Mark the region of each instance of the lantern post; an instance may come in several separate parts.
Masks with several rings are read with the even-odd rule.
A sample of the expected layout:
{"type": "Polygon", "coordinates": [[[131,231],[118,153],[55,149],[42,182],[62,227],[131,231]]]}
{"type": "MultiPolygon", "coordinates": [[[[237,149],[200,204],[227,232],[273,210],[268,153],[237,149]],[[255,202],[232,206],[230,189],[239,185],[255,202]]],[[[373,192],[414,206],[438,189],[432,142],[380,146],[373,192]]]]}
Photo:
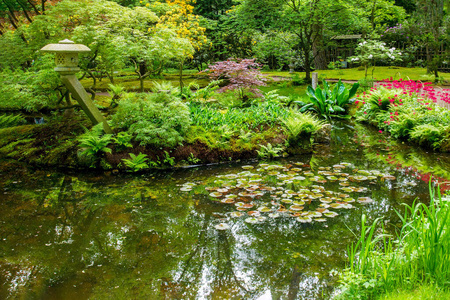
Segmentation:
{"type": "Polygon", "coordinates": [[[43,52],[54,53],[56,54],[55,58],[56,66],[55,71],[60,74],[61,80],[77,101],[90,120],[95,124],[102,123],[105,133],[112,134],[112,130],[101,113],[91,100],[83,86],[75,75],[80,69],[78,66],[78,54],[91,51],[87,46],[80,44],[76,44],[72,41],[65,39],[56,44],[50,44],[45,46],[40,50],[43,52]]]}

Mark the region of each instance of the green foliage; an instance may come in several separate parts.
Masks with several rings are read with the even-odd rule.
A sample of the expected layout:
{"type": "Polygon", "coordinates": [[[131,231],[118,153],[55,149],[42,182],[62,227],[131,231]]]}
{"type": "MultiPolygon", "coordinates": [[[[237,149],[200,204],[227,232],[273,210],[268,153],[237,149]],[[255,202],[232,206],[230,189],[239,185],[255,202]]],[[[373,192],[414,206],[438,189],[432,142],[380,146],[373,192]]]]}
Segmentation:
{"type": "Polygon", "coordinates": [[[309,112],[305,113],[301,113],[293,110],[291,110],[289,117],[281,120],[282,123],[288,136],[289,144],[293,145],[297,145],[301,140],[306,138],[309,140],[312,134],[320,130],[326,122],[320,120],[309,112]]]}
{"type": "Polygon", "coordinates": [[[121,132],[120,132],[114,137],[113,138],[114,143],[116,144],[119,150],[125,149],[126,148],[133,147],[132,142],[131,144],[132,136],[130,133],[123,131],[121,132]]]}
{"type": "Polygon", "coordinates": [[[148,161],[149,161],[146,154],[140,153],[136,156],[135,154],[131,153],[129,153],[130,157],[130,159],[122,159],[125,165],[129,168],[134,172],[136,172],[149,168],[148,161]]]}
{"type": "Polygon", "coordinates": [[[103,124],[99,123],[90,130],[78,138],[79,142],[79,146],[82,150],[81,155],[94,160],[95,162],[99,158],[100,154],[105,153],[112,153],[111,149],[107,147],[112,141],[112,134],[103,134],[102,125],[103,124]]]}
{"type": "Polygon", "coordinates": [[[450,132],[450,126],[445,126],[438,124],[434,125],[430,124],[422,124],[415,127],[411,129],[410,134],[410,138],[414,141],[421,145],[430,146],[434,149],[439,148],[444,139],[447,137],[450,132]]]}
{"type": "Polygon", "coordinates": [[[26,123],[26,120],[20,115],[10,115],[2,114],[4,115],[0,115],[0,128],[14,127],[15,126],[21,125],[26,123]]]}
{"type": "Polygon", "coordinates": [[[258,156],[263,159],[272,159],[280,156],[281,152],[285,151],[284,150],[283,148],[274,146],[273,147],[271,143],[267,143],[267,145],[262,145],[260,146],[260,150],[257,150],[258,156]]]}
{"type": "Polygon", "coordinates": [[[125,92],[125,87],[121,85],[108,84],[109,90],[108,89],[109,95],[110,93],[112,97],[111,101],[111,105],[112,107],[116,107],[118,103],[117,103],[121,98],[125,92]]]}
{"type": "Polygon", "coordinates": [[[151,145],[163,147],[174,147],[182,142],[185,134],[190,127],[191,121],[189,114],[189,108],[178,98],[172,95],[165,93],[157,93],[155,94],[130,94],[121,101],[116,113],[112,118],[112,126],[126,131],[133,136],[134,140],[138,142],[142,145],[151,145]]]}
{"type": "Polygon", "coordinates": [[[175,158],[170,156],[170,154],[166,151],[164,151],[164,155],[162,163],[164,165],[172,166],[171,167],[175,165],[175,158]]]}
{"type": "Polygon", "coordinates": [[[218,110],[211,105],[192,102],[189,105],[193,125],[204,127],[206,129],[214,129],[226,125],[233,131],[240,131],[240,129],[254,129],[259,127],[262,125],[274,125],[279,123],[280,118],[287,118],[288,112],[283,106],[278,103],[270,101],[265,101],[253,104],[249,107],[241,108],[232,108],[225,110],[218,110]]]}
{"type": "Polygon", "coordinates": [[[201,160],[196,157],[195,157],[193,153],[190,153],[190,154],[187,159],[187,161],[189,164],[193,164],[194,165],[200,162],[201,160]]]}
{"type": "Polygon", "coordinates": [[[58,88],[61,83],[58,74],[53,70],[54,66],[53,59],[47,56],[39,59],[31,69],[27,71],[18,70],[13,72],[9,71],[0,72],[0,109],[7,110],[18,110],[36,111],[44,108],[56,106],[60,93],[58,88]]]}
{"type": "Polygon", "coordinates": [[[450,269],[450,206],[449,202],[441,198],[440,194],[436,194],[430,185],[431,202],[428,206],[422,203],[414,203],[410,206],[406,205],[404,214],[397,212],[402,222],[402,226],[396,241],[392,240],[390,235],[386,234],[382,227],[382,233],[377,235],[379,219],[375,220],[371,226],[366,226],[366,218],[363,214],[361,232],[357,243],[349,247],[349,266],[341,276],[340,294],[335,298],[340,299],[367,299],[401,289],[408,290],[420,284],[434,284],[439,288],[448,288],[450,269]]]}
{"type": "Polygon", "coordinates": [[[344,84],[340,80],[335,86],[333,90],[331,90],[327,82],[324,80],[323,90],[318,86],[315,90],[310,86],[308,85],[307,94],[310,98],[310,103],[305,103],[301,101],[293,101],[300,106],[300,111],[304,112],[308,110],[316,112],[320,116],[325,118],[338,116],[346,113],[349,105],[355,101],[354,96],[359,86],[359,83],[354,83],[350,90],[346,88],[344,84]]]}

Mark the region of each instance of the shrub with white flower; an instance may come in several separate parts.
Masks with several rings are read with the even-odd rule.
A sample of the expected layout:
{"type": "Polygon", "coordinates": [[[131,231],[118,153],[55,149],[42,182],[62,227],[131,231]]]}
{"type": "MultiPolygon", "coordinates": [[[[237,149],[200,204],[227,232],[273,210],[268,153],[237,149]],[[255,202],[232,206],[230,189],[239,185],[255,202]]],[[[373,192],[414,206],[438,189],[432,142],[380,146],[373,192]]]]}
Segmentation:
{"type": "Polygon", "coordinates": [[[349,58],[351,62],[358,62],[365,67],[365,78],[367,78],[367,70],[370,65],[375,66],[376,60],[381,60],[383,59],[392,61],[400,61],[403,59],[401,57],[402,53],[395,48],[387,48],[385,43],[377,40],[372,40],[368,39],[370,40],[365,40],[359,43],[355,50],[356,51],[356,55],[349,58]]]}

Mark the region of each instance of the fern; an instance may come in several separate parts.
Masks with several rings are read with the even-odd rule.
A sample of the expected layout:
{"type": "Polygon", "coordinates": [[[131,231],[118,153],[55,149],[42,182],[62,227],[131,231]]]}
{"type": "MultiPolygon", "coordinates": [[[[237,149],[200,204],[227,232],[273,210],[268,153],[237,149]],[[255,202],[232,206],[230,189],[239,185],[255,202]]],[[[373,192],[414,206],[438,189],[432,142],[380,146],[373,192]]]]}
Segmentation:
{"type": "Polygon", "coordinates": [[[281,119],[283,125],[288,136],[289,143],[297,143],[303,135],[307,136],[318,131],[322,128],[325,123],[324,121],[320,120],[316,117],[310,112],[302,113],[291,110],[289,117],[285,120],[281,119]]]}
{"type": "Polygon", "coordinates": [[[9,115],[3,114],[5,115],[0,115],[0,128],[4,128],[17,126],[26,123],[25,119],[20,115],[9,115]]]}
{"type": "MultiPolygon", "coordinates": [[[[141,171],[141,170],[149,168],[148,159],[146,154],[140,153],[137,156],[132,153],[129,153],[131,159],[122,159],[125,165],[129,168],[134,172],[141,171]]],[[[153,166],[154,162],[151,162],[153,166]]]]}
{"type": "Polygon", "coordinates": [[[421,145],[429,146],[434,149],[439,148],[441,144],[445,138],[447,132],[449,131],[450,127],[441,125],[422,124],[413,128],[410,133],[410,139],[417,142],[421,145]]]}

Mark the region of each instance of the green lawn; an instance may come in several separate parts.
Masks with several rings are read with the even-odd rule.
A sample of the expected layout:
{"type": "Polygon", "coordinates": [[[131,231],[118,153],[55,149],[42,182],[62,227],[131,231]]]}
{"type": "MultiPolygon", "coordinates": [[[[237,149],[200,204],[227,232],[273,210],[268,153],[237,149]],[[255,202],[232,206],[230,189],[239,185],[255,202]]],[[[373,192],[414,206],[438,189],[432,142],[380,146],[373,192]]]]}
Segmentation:
{"type": "MultiPolygon", "coordinates": [[[[394,79],[399,79],[401,78],[406,79],[428,81],[433,80],[434,77],[426,74],[426,68],[414,68],[392,67],[375,67],[375,69],[369,67],[368,78],[372,78],[372,69],[374,79],[380,80],[392,77],[394,79]]],[[[358,70],[358,68],[348,68],[350,69],[327,70],[318,70],[319,76],[328,79],[359,80],[365,77],[364,76],[365,70],[358,70]]],[[[292,77],[293,74],[287,72],[268,71],[263,73],[269,76],[275,76],[292,77]]],[[[450,73],[444,73],[440,72],[438,76],[444,77],[445,80],[450,81],[450,73]]],[[[298,74],[301,78],[305,77],[305,72],[295,72],[294,74],[298,74]]]]}

